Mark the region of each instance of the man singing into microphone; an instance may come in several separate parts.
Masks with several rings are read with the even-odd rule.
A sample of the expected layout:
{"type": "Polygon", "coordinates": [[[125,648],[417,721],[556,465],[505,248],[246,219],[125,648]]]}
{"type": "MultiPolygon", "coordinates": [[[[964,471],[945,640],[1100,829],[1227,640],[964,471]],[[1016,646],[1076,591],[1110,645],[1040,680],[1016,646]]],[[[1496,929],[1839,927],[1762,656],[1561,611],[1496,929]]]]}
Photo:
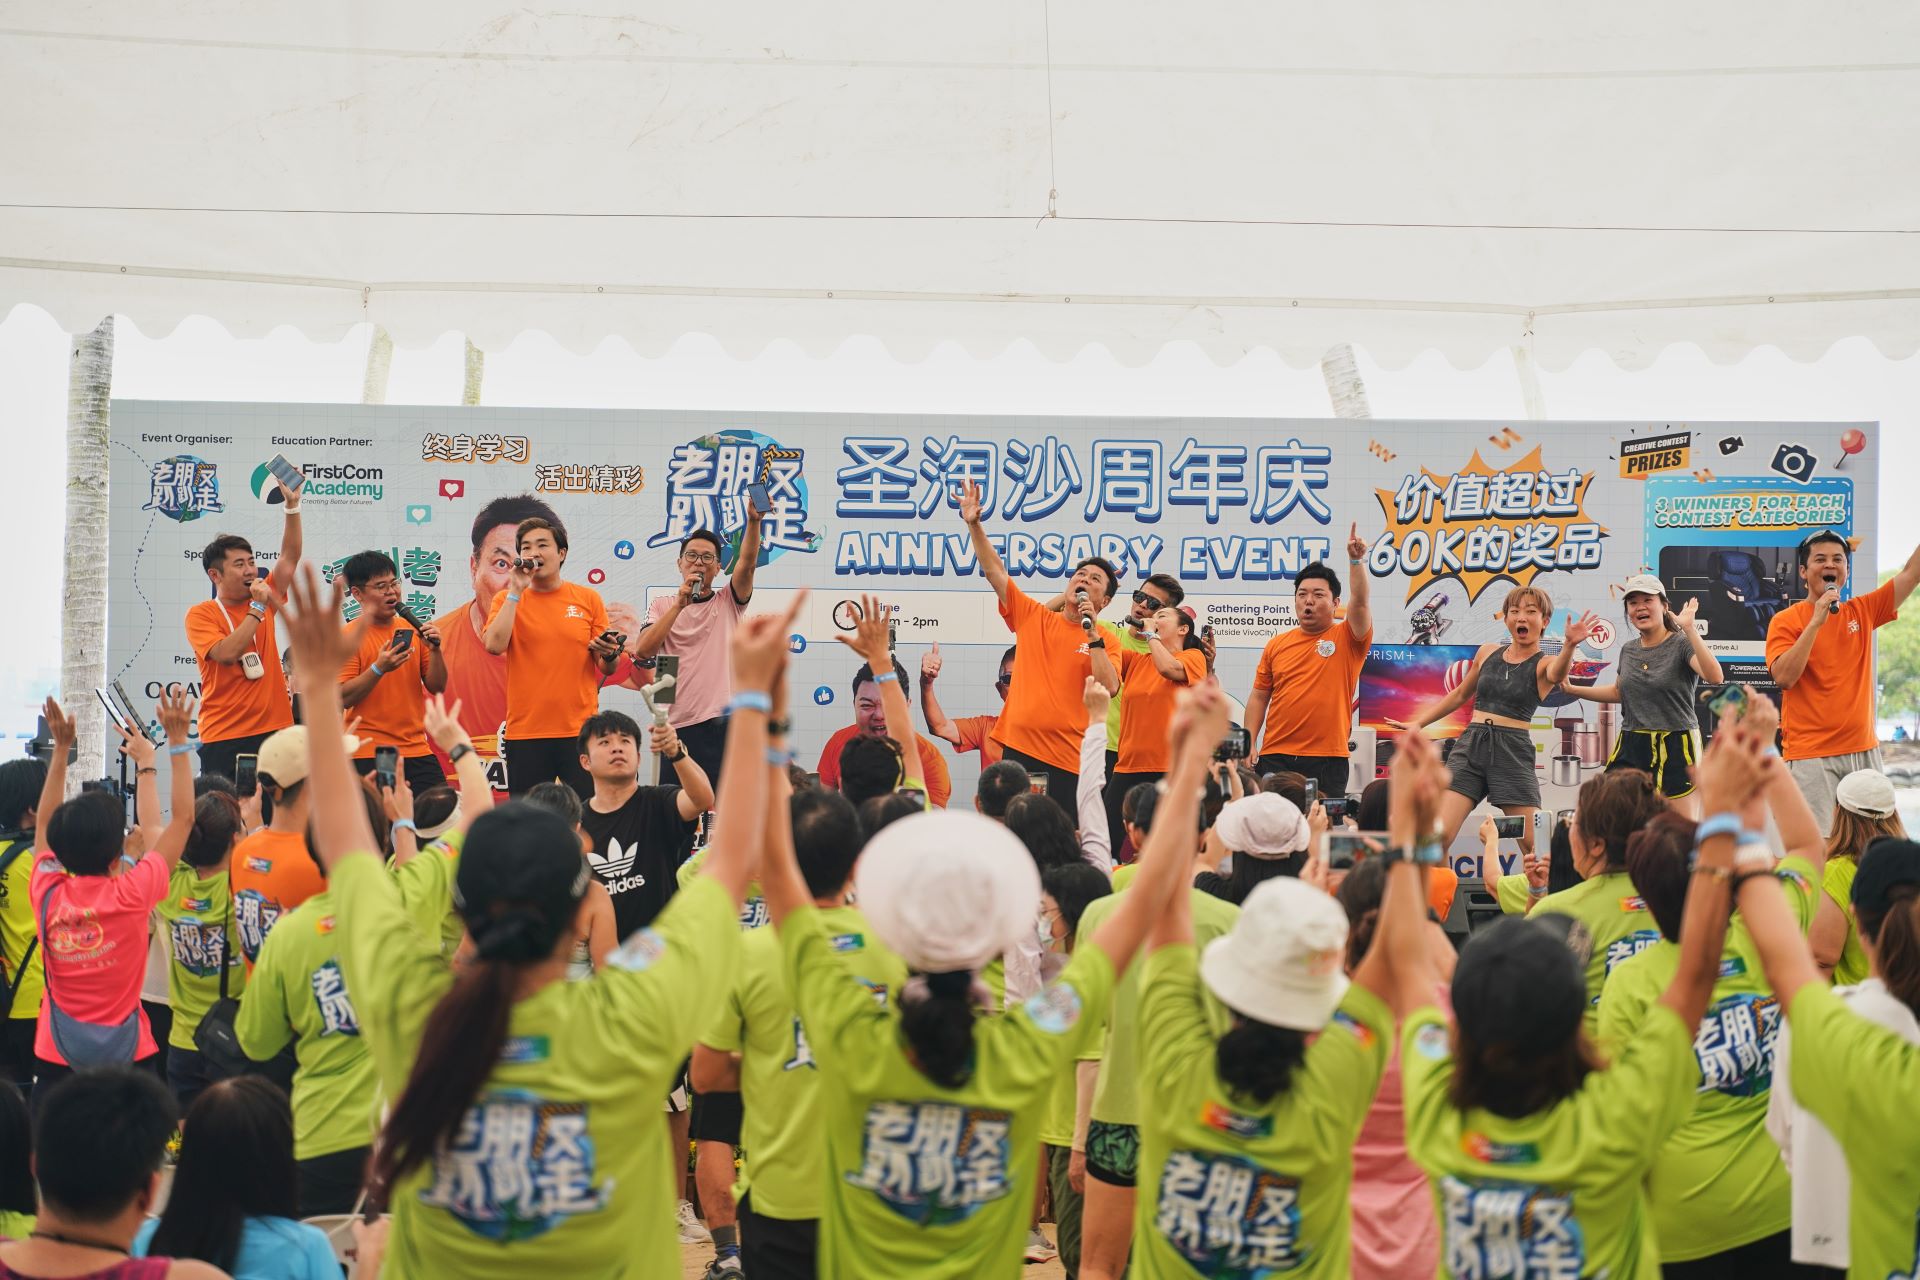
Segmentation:
{"type": "Polygon", "coordinates": [[[1086,677],[1091,674],[1112,693],[1119,687],[1117,640],[1096,628],[1096,617],[1117,591],[1117,579],[1108,563],[1095,557],[1081,563],[1067,584],[1064,612],[1054,613],[1015,586],[984,531],[981,493],[978,484],[968,480],[958,492],[958,504],[982,572],[998,596],[1000,614],[1015,637],[1014,671],[1006,703],[991,736],[1003,746],[1003,759],[1021,763],[1033,776],[1048,776],[1048,794],[1071,814],[1078,786],[1080,745],[1088,722],[1083,696],[1086,677]]]}
{"type": "Polygon", "coordinates": [[[508,698],[503,750],[511,793],[517,797],[544,781],[564,780],[585,798],[593,794],[592,781],[580,763],[577,736],[581,727],[598,709],[598,690],[616,669],[625,639],[610,632],[606,604],[593,588],[563,581],[560,576],[568,553],[567,533],[560,521],[534,517],[521,521],[516,534],[516,560],[507,588],[495,597],[482,637],[488,652],[507,655],[508,698]]]}
{"type": "Polygon", "coordinates": [[[358,650],[340,671],[341,703],[358,717],[355,767],[363,774],[372,770],[377,747],[395,747],[400,753],[404,778],[416,794],[446,782],[445,773],[429,747],[424,722],[425,694],[445,692],[448,677],[437,629],[413,616],[404,606],[397,568],[387,553],[370,549],[348,558],[342,569],[350,594],[358,601],[366,621],[358,650]]]}
{"type": "Polygon", "coordinates": [[[1824,529],[1806,537],[1797,548],[1799,571],[1809,597],[1773,616],[1766,641],[1766,660],[1773,679],[1781,686],[1783,754],[1824,835],[1832,823],[1837,782],[1849,773],[1861,769],[1882,770],[1874,714],[1874,630],[1896,619],[1898,608],[1920,582],[1920,549],[1885,583],[1869,593],[1843,601],[1841,595],[1849,580],[1849,543],[1838,533],[1824,529]]]}

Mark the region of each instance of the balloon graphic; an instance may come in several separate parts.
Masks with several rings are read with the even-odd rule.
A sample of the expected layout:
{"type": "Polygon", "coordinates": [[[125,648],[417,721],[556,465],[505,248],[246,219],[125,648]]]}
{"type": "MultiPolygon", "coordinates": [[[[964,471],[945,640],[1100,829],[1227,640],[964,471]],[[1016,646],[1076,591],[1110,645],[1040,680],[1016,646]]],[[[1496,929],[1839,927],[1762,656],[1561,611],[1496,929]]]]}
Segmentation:
{"type": "Polygon", "coordinates": [[[1839,470],[1849,456],[1863,451],[1866,445],[1866,437],[1864,432],[1857,428],[1850,428],[1841,434],[1840,443],[1843,453],[1842,458],[1834,464],[1834,469],[1839,470]]]}
{"type": "Polygon", "coordinates": [[[1472,668],[1472,661],[1467,659],[1456,661],[1449,665],[1444,674],[1443,681],[1443,692],[1451,692],[1460,685],[1472,668]]]}

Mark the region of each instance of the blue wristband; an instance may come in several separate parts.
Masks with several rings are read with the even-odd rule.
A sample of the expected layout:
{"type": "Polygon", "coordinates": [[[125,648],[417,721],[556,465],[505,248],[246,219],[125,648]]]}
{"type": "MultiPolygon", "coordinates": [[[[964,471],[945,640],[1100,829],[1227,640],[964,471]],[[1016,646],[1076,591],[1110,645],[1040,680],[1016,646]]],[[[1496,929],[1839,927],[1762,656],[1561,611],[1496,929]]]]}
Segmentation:
{"type": "Polygon", "coordinates": [[[170,757],[178,757],[194,752],[197,748],[194,740],[190,739],[188,741],[168,747],[168,753],[170,757]]]}
{"type": "Polygon", "coordinates": [[[396,834],[402,829],[413,830],[417,833],[418,829],[414,820],[407,818],[402,818],[393,822],[390,829],[390,835],[396,834]]]}
{"type": "Polygon", "coordinates": [[[743,691],[735,694],[729,703],[729,711],[751,710],[770,715],[773,707],[769,693],[757,691],[743,691]]]}
{"type": "Polygon", "coordinates": [[[887,671],[873,676],[874,683],[878,684],[890,682],[898,682],[899,677],[897,671],[887,671]]]}
{"type": "Polygon", "coordinates": [[[793,752],[769,747],[765,754],[768,765],[778,768],[785,768],[793,762],[793,752]]]}
{"type": "Polygon", "coordinates": [[[1732,835],[1738,840],[1744,833],[1743,823],[1736,813],[1726,812],[1711,816],[1701,821],[1696,828],[1694,843],[1696,849],[1708,839],[1721,835],[1732,835]]]}
{"type": "Polygon", "coordinates": [[[1437,836],[1430,836],[1414,846],[1407,859],[1418,866],[1438,866],[1444,862],[1445,851],[1442,843],[1437,836]]]}
{"type": "Polygon", "coordinates": [[[520,601],[521,597],[520,593],[508,592],[506,595],[506,600],[510,602],[516,602],[520,601]]]}
{"type": "Polygon", "coordinates": [[[376,661],[369,664],[368,670],[377,677],[385,674],[376,661]]]}

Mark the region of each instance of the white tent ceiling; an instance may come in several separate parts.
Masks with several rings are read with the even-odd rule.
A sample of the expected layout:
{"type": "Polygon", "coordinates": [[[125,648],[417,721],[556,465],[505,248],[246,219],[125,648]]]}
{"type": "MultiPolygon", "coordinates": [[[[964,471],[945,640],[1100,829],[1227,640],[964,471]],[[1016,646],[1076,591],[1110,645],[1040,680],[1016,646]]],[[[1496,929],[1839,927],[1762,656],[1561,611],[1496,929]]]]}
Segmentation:
{"type": "Polygon", "coordinates": [[[0,20],[0,309],[32,301],[77,331],[111,310],[155,334],[198,312],[246,335],[288,323],[319,339],[372,319],[408,345],[463,330],[484,348],[539,328],[579,351],[617,333],[648,355],[701,331],[743,357],[782,337],[820,354],[861,333],[912,359],[946,339],[985,355],[1023,337],[1057,358],[1098,343],[1129,363],[1189,339],[1223,362],[1265,346],[1300,364],[1347,340],[1395,366],[1432,347],[1463,365],[1520,342],[1555,369],[1592,347],[1635,366],[1680,341],[1727,361],[1767,343],[1805,360],[1856,334],[1901,357],[1920,341],[1920,7],[1888,0],[1849,4],[1637,1],[1582,7],[1496,0],[1450,3],[1086,0],[848,1],[658,0],[631,12],[505,6],[501,1],[3,0],[0,20]]]}

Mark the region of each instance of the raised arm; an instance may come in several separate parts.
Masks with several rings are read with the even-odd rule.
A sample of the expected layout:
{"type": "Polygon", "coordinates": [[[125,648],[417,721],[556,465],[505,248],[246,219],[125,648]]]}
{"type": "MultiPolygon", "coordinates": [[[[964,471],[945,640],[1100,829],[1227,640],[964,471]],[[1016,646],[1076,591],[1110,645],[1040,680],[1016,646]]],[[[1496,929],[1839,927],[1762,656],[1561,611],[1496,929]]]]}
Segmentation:
{"type": "Polygon", "coordinates": [[[1389,843],[1404,855],[1391,866],[1373,945],[1353,977],[1378,993],[1390,993],[1391,1002],[1400,1016],[1435,1002],[1434,991],[1442,978],[1428,943],[1424,906],[1426,869],[1404,857],[1433,836],[1435,816],[1450,777],[1432,740],[1421,734],[1408,734],[1400,743],[1390,767],[1389,814],[1389,843]]]}
{"type": "Polygon", "coordinates": [[[1183,685],[1189,683],[1188,673],[1179,656],[1165,644],[1154,630],[1150,629],[1145,633],[1149,644],[1148,654],[1157,673],[1162,677],[1174,683],[1183,685]]]}
{"type": "MultiPolygon", "coordinates": [[[[1780,838],[1784,855],[1801,857],[1810,863],[1816,886],[1823,874],[1827,855],[1827,845],[1803,793],[1784,766],[1776,768],[1768,766],[1762,791],[1780,838]]],[[[1739,722],[1751,729],[1761,742],[1763,752],[1768,752],[1774,745],[1779,726],[1779,711],[1771,699],[1763,694],[1757,694],[1748,700],[1739,722]]],[[[1771,757],[1774,764],[1779,764],[1777,757],[1771,757]]]]}
{"type": "Polygon", "coordinates": [[[434,694],[425,699],[424,725],[429,736],[451,759],[462,745],[466,748],[453,761],[459,797],[456,821],[453,830],[464,835],[480,814],[493,807],[494,802],[484,763],[475,751],[470,737],[459,721],[462,704],[458,699],[449,704],[443,695],[434,694]]]}
{"type": "Polygon", "coordinates": [[[1346,620],[1349,631],[1356,639],[1369,635],[1373,629],[1370,604],[1370,575],[1366,572],[1365,559],[1368,547],[1366,541],[1358,534],[1356,521],[1351,528],[1347,546],[1350,586],[1346,620]]]}
{"type": "Polygon", "coordinates": [[[150,848],[163,859],[170,870],[178,861],[192,828],[195,813],[192,750],[188,743],[188,730],[194,710],[194,700],[183,693],[164,693],[158,702],[157,717],[164,731],[168,747],[170,791],[169,796],[170,820],[150,848]]]}
{"type": "Polygon", "coordinates": [[[121,750],[135,766],[135,813],[140,845],[144,851],[153,849],[160,837],[163,825],[157,783],[157,749],[140,729],[130,733],[115,721],[108,721],[120,739],[121,750]]]}
{"type": "Polygon", "coordinates": [[[956,492],[961,516],[968,528],[973,549],[982,572],[1004,606],[1011,580],[999,555],[994,551],[982,525],[983,513],[981,491],[977,482],[968,479],[956,492]]]}
{"type": "Polygon", "coordinates": [[[944,711],[935,694],[934,685],[942,668],[942,657],[936,640],[930,651],[922,656],[920,665],[919,688],[921,707],[930,735],[942,739],[957,748],[960,744],[960,735],[956,725],[944,711]]]}
{"type": "MultiPolygon", "coordinates": [[[[1719,975],[1724,937],[1731,904],[1729,888],[1735,865],[1736,836],[1725,832],[1701,841],[1683,909],[1678,968],[1659,1001],[1675,1011],[1690,1030],[1698,1026],[1719,975]]],[[[1762,751],[1770,744],[1746,724],[1725,720],[1695,771],[1704,815],[1739,814],[1758,794],[1763,784],[1767,758],[1762,751]]],[[[1771,858],[1762,858],[1770,870],[1771,858]]]]}
{"type": "Polygon", "coordinates": [[[1824,981],[1810,952],[1808,941],[1802,936],[1779,879],[1775,875],[1743,875],[1738,886],[1737,903],[1744,924],[1759,952],[1765,978],[1783,1010],[1791,1008],[1795,996],[1803,987],[1824,981]]]}
{"type": "MultiPolygon", "coordinates": [[[[773,925],[777,929],[792,912],[811,903],[812,898],[798,864],[792,836],[790,779],[783,763],[776,763],[776,758],[788,755],[788,745],[784,735],[770,740],[768,791],[763,829],[764,851],[760,874],[762,892],[773,925]]],[[[784,674],[773,693],[776,718],[784,718],[786,692],[784,674]]]]}
{"type": "Polygon", "coordinates": [[[276,482],[283,496],[284,524],[279,559],[271,575],[276,587],[284,591],[297,570],[303,553],[302,521],[299,511],[301,493],[304,489],[304,482],[290,490],[284,483],[276,482]]]}
{"type": "Polygon", "coordinates": [[[295,660],[309,747],[310,827],[316,840],[315,852],[329,873],[346,858],[357,854],[376,856],[379,846],[370,827],[358,779],[346,752],[337,674],[358,646],[365,620],[343,629],[338,623],[344,599],[344,578],[336,578],[331,587],[323,586],[311,567],[293,576],[283,616],[295,660]]]}
{"type": "Polygon", "coordinates": [[[1689,598],[1682,610],[1676,613],[1668,609],[1666,615],[1667,625],[1687,638],[1691,653],[1689,664],[1694,673],[1708,684],[1718,685],[1724,682],[1724,674],[1719,662],[1697,630],[1696,623],[1698,598],[1689,598]]]}
{"type": "Polygon", "coordinates": [[[1213,747],[1224,737],[1228,722],[1228,704],[1217,683],[1209,681],[1181,695],[1168,732],[1173,762],[1140,860],[1141,869],[1114,911],[1094,932],[1090,942],[1105,951],[1117,973],[1123,973],[1158,918],[1186,907],[1199,804],[1213,747]]]}
{"type": "Polygon", "coordinates": [[[1111,696],[1097,680],[1089,676],[1083,686],[1083,703],[1088,713],[1088,723],[1082,737],[1076,798],[1076,813],[1082,858],[1109,876],[1113,868],[1112,841],[1104,800],[1103,782],[1105,774],[1106,730],[1111,696]]]}
{"type": "Polygon", "coordinates": [[[1536,670],[1537,694],[1544,698],[1566,680],[1579,645],[1586,640],[1599,620],[1595,614],[1585,612],[1568,624],[1560,651],[1539,664],[1536,670]]]}
{"type": "Polygon", "coordinates": [[[838,633],[836,638],[860,656],[872,673],[882,700],[888,736],[900,750],[904,782],[924,790],[926,785],[924,766],[912,727],[913,722],[906,692],[901,687],[890,646],[890,608],[873,596],[863,595],[859,601],[860,611],[854,634],[838,633]]]}
{"type": "Polygon", "coordinates": [[[482,635],[483,643],[488,652],[497,655],[505,653],[510,645],[517,612],[517,605],[524,592],[530,589],[532,581],[532,570],[519,567],[519,557],[516,556],[515,567],[510,571],[508,585],[497,614],[489,618],[482,635]]]}
{"type": "Polygon", "coordinates": [[[712,840],[700,875],[718,879],[737,907],[744,901],[747,886],[761,868],[769,777],[769,726],[778,693],[782,702],[788,658],[787,639],[808,592],[801,589],[783,614],[758,614],[740,619],[731,641],[734,701],[721,772],[723,780],[716,806],[712,840]]]}
{"type": "Polygon", "coordinates": [[[36,855],[49,852],[46,836],[51,815],[65,799],[68,758],[76,739],[75,723],[55,698],[48,696],[43,706],[43,715],[47,722],[52,751],[36,812],[38,816],[35,833],[36,855]]]}
{"type": "Polygon", "coordinates": [[[1920,582],[1920,547],[1916,547],[1902,566],[1890,579],[1893,587],[1893,602],[1896,608],[1904,602],[1920,582]]]}
{"type": "Polygon", "coordinates": [[[715,800],[714,788],[703,768],[686,749],[671,726],[656,723],[650,726],[650,744],[653,751],[669,760],[680,788],[676,801],[677,811],[682,820],[690,822],[713,807],[715,800]]]}
{"type": "Polygon", "coordinates": [[[742,537],[729,577],[729,587],[738,603],[743,607],[750,603],[754,588],[758,558],[762,542],[763,518],[748,501],[742,537]]]}

